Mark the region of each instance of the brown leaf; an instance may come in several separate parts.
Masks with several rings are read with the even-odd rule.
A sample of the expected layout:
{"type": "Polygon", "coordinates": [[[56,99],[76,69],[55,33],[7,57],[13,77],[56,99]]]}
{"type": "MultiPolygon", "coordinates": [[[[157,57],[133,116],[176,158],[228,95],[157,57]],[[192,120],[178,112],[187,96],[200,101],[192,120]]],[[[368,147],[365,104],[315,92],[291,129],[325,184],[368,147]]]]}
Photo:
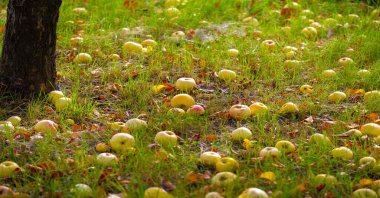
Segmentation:
{"type": "Polygon", "coordinates": [[[135,71],[134,71],[130,73],[133,79],[137,78],[139,76],[139,72],[135,71]]]}
{"type": "Polygon", "coordinates": [[[137,6],[137,2],[134,0],[124,0],[124,7],[128,8],[129,9],[135,9],[137,6]]]}
{"type": "Polygon", "coordinates": [[[161,184],[162,188],[169,192],[175,190],[176,188],[176,187],[172,182],[168,181],[162,181],[161,184]]]}
{"type": "Polygon", "coordinates": [[[196,173],[195,173],[191,171],[192,172],[188,172],[185,176],[184,179],[186,184],[193,184],[197,183],[205,181],[204,180],[204,178],[202,174],[196,173]]]}
{"type": "Polygon", "coordinates": [[[380,118],[379,115],[380,114],[375,113],[371,113],[365,116],[365,117],[370,120],[373,121],[374,121],[380,118]]]}
{"type": "Polygon", "coordinates": [[[324,189],[326,185],[324,184],[320,185],[315,189],[318,191],[318,192],[324,189]]]}
{"type": "Polygon", "coordinates": [[[79,124],[73,124],[72,127],[72,131],[75,132],[83,130],[84,126],[83,128],[83,125],[79,124]]]}

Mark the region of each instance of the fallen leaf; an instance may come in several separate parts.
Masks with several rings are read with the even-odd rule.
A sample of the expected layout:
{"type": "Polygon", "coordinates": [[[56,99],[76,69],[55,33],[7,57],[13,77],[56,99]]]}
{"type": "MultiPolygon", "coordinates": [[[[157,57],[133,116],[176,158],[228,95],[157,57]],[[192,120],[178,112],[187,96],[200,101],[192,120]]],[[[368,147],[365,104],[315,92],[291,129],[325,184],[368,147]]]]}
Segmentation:
{"type": "Polygon", "coordinates": [[[270,171],[269,172],[265,172],[260,175],[260,178],[268,180],[272,182],[275,182],[276,177],[274,173],[270,171]]]}
{"type": "Polygon", "coordinates": [[[218,139],[218,136],[216,135],[207,135],[206,138],[207,141],[212,141],[218,139]]]}
{"type": "Polygon", "coordinates": [[[152,87],[153,92],[156,94],[160,92],[161,90],[165,88],[165,85],[156,85],[152,87]]]}

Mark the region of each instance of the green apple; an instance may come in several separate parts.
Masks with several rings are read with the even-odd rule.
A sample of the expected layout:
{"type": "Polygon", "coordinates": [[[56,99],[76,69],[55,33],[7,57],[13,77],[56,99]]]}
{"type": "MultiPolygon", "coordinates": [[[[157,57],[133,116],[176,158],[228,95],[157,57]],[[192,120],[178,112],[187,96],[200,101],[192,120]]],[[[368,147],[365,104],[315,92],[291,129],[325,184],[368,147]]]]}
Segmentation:
{"type": "Polygon", "coordinates": [[[182,31],[177,31],[173,33],[172,32],[171,39],[172,39],[176,41],[184,40],[186,38],[186,34],[182,31]]]}
{"type": "Polygon", "coordinates": [[[366,157],[364,157],[359,160],[359,165],[365,165],[365,164],[373,166],[376,164],[376,159],[374,157],[368,156],[366,157]]]}
{"type": "Polygon", "coordinates": [[[174,132],[170,131],[162,131],[157,133],[154,140],[156,144],[158,144],[162,146],[174,146],[178,144],[178,138],[176,134],[174,132]]]}
{"type": "Polygon", "coordinates": [[[275,158],[281,156],[281,154],[280,150],[275,147],[266,147],[264,148],[260,151],[259,156],[265,159],[275,158]]]}
{"type": "Polygon", "coordinates": [[[282,32],[287,35],[290,35],[292,30],[293,29],[289,26],[283,26],[285,27],[281,27],[282,32]]]}
{"type": "Polygon", "coordinates": [[[221,158],[217,163],[216,161],[215,167],[217,172],[224,172],[226,171],[231,172],[235,172],[239,167],[239,165],[238,161],[233,158],[229,157],[225,157],[221,158]]]}
{"type": "Polygon", "coordinates": [[[235,80],[237,75],[235,74],[237,73],[231,70],[223,69],[218,72],[218,77],[223,80],[227,82],[229,82],[235,80]]]}
{"type": "Polygon", "coordinates": [[[212,151],[209,151],[202,153],[200,157],[200,162],[205,165],[215,167],[217,162],[219,162],[221,160],[221,156],[217,153],[212,151]]]}
{"type": "Polygon", "coordinates": [[[187,94],[176,94],[171,100],[171,106],[174,107],[187,109],[196,103],[195,102],[195,101],[192,96],[191,96],[187,94]]]}
{"type": "Polygon", "coordinates": [[[72,192],[75,196],[76,197],[91,197],[93,196],[93,192],[91,188],[91,187],[86,184],[77,184],[69,191],[72,192]]]}
{"type": "Polygon", "coordinates": [[[131,54],[139,54],[143,53],[143,46],[141,44],[134,42],[130,41],[123,43],[123,48],[124,52],[131,54]]]}
{"type": "Polygon", "coordinates": [[[17,127],[20,123],[21,122],[21,118],[18,116],[12,116],[8,118],[7,121],[11,122],[13,126],[17,127]]]}
{"type": "Polygon", "coordinates": [[[285,140],[281,140],[277,142],[275,146],[277,149],[284,153],[291,153],[295,151],[295,146],[292,142],[285,140]]]}
{"type": "Polygon", "coordinates": [[[234,173],[228,172],[219,172],[219,173],[212,177],[211,182],[212,185],[220,187],[225,187],[232,186],[237,182],[237,178],[238,178],[234,173]]]}
{"type": "Polygon", "coordinates": [[[309,94],[313,93],[313,87],[309,85],[305,84],[306,85],[302,85],[300,88],[300,91],[304,94],[309,94]]]}
{"type": "Polygon", "coordinates": [[[151,187],[147,189],[146,189],[144,193],[144,198],[173,198],[173,196],[168,193],[168,192],[161,188],[157,187],[151,187]]]}
{"type": "Polygon", "coordinates": [[[339,65],[344,66],[348,66],[354,64],[354,62],[351,58],[347,57],[342,57],[344,58],[340,58],[338,61],[339,65]]]}
{"type": "Polygon", "coordinates": [[[81,64],[87,64],[91,62],[92,62],[92,58],[90,54],[86,53],[80,53],[75,57],[74,62],[81,64]]]}
{"type": "Polygon", "coordinates": [[[176,88],[182,91],[189,91],[195,88],[196,87],[196,83],[194,79],[192,78],[182,77],[184,78],[179,78],[176,82],[175,84],[176,88]]]}
{"type": "Polygon", "coordinates": [[[234,119],[241,120],[249,118],[251,116],[251,112],[249,107],[245,105],[235,104],[237,105],[233,105],[229,110],[229,116],[234,119]]]}
{"type": "Polygon", "coordinates": [[[284,63],[284,67],[287,68],[295,68],[299,66],[300,66],[301,62],[297,60],[285,60],[284,63]]]}
{"type": "Polygon", "coordinates": [[[192,106],[188,108],[186,113],[192,115],[200,115],[204,114],[205,110],[204,109],[201,105],[192,105],[192,106]]]}
{"type": "Polygon", "coordinates": [[[348,21],[351,23],[356,23],[360,21],[360,17],[356,14],[349,14],[348,17],[348,21]]]}
{"type": "Polygon", "coordinates": [[[38,132],[51,133],[56,133],[57,131],[57,129],[58,125],[52,121],[50,120],[42,120],[38,122],[34,125],[34,130],[38,132]]]}
{"type": "Polygon", "coordinates": [[[297,105],[291,102],[288,102],[286,103],[280,108],[279,113],[282,114],[291,114],[298,113],[299,111],[299,109],[297,105]]]}
{"type": "Polygon", "coordinates": [[[166,113],[169,115],[182,115],[186,113],[183,109],[179,108],[172,108],[166,113]]]}
{"type": "Polygon", "coordinates": [[[133,147],[135,143],[134,137],[132,135],[125,133],[118,133],[114,135],[113,135],[109,142],[111,148],[117,152],[125,153],[133,147]]]}
{"type": "Polygon", "coordinates": [[[322,25],[318,22],[313,22],[309,25],[312,27],[313,27],[318,30],[322,28],[322,25]]]}
{"type": "Polygon", "coordinates": [[[247,17],[243,19],[242,20],[243,23],[245,23],[249,24],[253,26],[259,26],[259,23],[257,19],[251,16],[247,17]]]}
{"type": "Polygon", "coordinates": [[[314,144],[318,146],[323,146],[323,147],[327,146],[331,146],[332,143],[331,143],[330,139],[326,136],[322,134],[318,133],[316,133],[310,136],[312,137],[309,138],[309,142],[312,144],[314,144]]]}
{"type": "Polygon", "coordinates": [[[295,51],[292,51],[285,53],[285,58],[288,59],[293,59],[296,55],[297,53],[295,51]]]}
{"type": "Polygon", "coordinates": [[[224,197],[217,192],[210,192],[206,194],[204,198],[222,198],[224,197]]]}
{"type": "Polygon", "coordinates": [[[367,77],[371,75],[371,72],[368,70],[359,70],[357,73],[357,75],[363,78],[367,77]]]}
{"type": "Polygon", "coordinates": [[[318,34],[318,32],[316,28],[309,26],[311,27],[307,27],[303,28],[301,32],[304,37],[309,40],[315,40],[317,38],[318,34]]]}
{"type": "Polygon", "coordinates": [[[20,169],[20,168],[17,163],[10,161],[5,161],[0,164],[0,178],[3,178],[12,176],[16,170],[20,169]]]}
{"type": "Polygon", "coordinates": [[[249,188],[247,189],[240,194],[237,198],[269,198],[268,194],[264,191],[258,188],[249,188]]]}
{"type": "Polygon", "coordinates": [[[291,46],[285,46],[282,50],[283,53],[293,52],[291,51],[297,52],[298,50],[298,48],[291,46]]]}
{"type": "Polygon", "coordinates": [[[239,53],[239,50],[235,49],[230,49],[228,50],[227,51],[227,55],[230,57],[234,58],[238,57],[239,53]]]}
{"type": "Polygon", "coordinates": [[[336,92],[331,93],[328,97],[329,102],[334,103],[339,103],[345,100],[347,97],[345,93],[340,91],[336,91],[336,92]]]}
{"type": "Polygon", "coordinates": [[[252,137],[252,133],[248,128],[244,127],[240,127],[240,128],[235,129],[231,134],[232,139],[235,141],[241,141],[245,139],[250,139],[252,137]]]}
{"type": "Polygon", "coordinates": [[[336,184],[337,182],[337,181],[336,177],[331,175],[325,174],[319,174],[315,177],[315,181],[318,186],[324,184],[328,186],[332,186],[336,184]]]}
{"type": "Polygon", "coordinates": [[[380,136],[380,125],[379,125],[375,123],[368,123],[361,126],[360,131],[364,134],[376,137],[376,136],[380,136]]]}
{"type": "Polygon", "coordinates": [[[346,132],[344,133],[352,135],[355,137],[361,137],[363,135],[361,131],[357,129],[351,129],[346,132]]]}
{"type": "Polygon", "coordinates": [[[119,54],[111,54],[109,58],[110,58],[111,61],[119,61],[121,58],[119,54]]]}
{"type": "Polygon", "coordinates": [[[158,44],[157,43],[155,40],[151,39],[147,39],[143,41],[142,44],[143,46],[148,47],[149,46],[154,47],[158,44]]]}
{"type": "Polygon", "coordinates": [[[179,11],[178,9],[174,7],[171,7],[166,9],[166,14],[170,17],[175,17],[179,16],[181,12],[180,13],[180,9],[179,11]]]}
{"type": "Polygon", "coordinates": [[[50,92],[49,92],[48,96],[48,100],[52,102],[53,104],[60,98],[65,96],[62,92],[62,91],[55,90],[50,92]]]}
{"type": "Polygon", "coordinates": [[[353,158],[353,154],[352,150],[346,147],[342,146],[343,147],[336,148],[331,151],[331,155],[336,158],[344,160],[349,160],[353,158]]]}
{"type": "Polygon", "coordinates": [[[330,18],[328,18],[324,20],[323,24],[326,29],[329,29],[334,28],[338,25],[338,21],[336,19],[330,18]]]}
{"type": "Polygon", "coordinates": [[[365,102],[373,100],[380,100],[380,91],[374,90],[375,91],[370,91],[365,93],[364,96],[364,100],[365,102]]]}
{"type": "Polygon", "coordinates": [[[102,153],[98,155],[96,161],[99,164],[106,166],[112,166],[117,164],[118,162],[118,157],[117,159],[116,155],[109,153],[102,153]]]}
{"type": "Polygon", "coordinates": [[[133,131],[145,129],[148,127],[147,122],[143,120],[137,118],[134,118],[127,120],[125,124],[123,125],[126,127],[131,131],[133,131]]]}
{"type": "Polygon", "coordinates": [[[268,50],[272,50],[276,48],[276,43],[272,40],[264,40],[261,44],[261,48],[268,50]]]}
{"type": "Polygon", "coordinates": [[[15,128],[12,123],[13,122],[7,121],[0,121],[0,130],[10,131],[14,131],[15,129],[15,128]]]}
{"type": "Polygon", "coordinates": [[[251,115],[255,116],[261,114],[263,114],[269,111],[268,107],[264,104],[260,102],[256,102],[252,103],[249,107],[251,112],[251,115]]]}
{"type": "Polygon", "coordinates": [[[322,73],[322,77],[327,78],[335,78],[337,75],[335,71],[331,69],[327,69],[329,70],[324,70],[322,73]]]}
{"type": "Polygon", "coordinates": [[[375,191],[371,189],[367,188],[360,188],[362,189],[358,189],[353,192],[351,197],[354,198],[378,198],[378,197],[375,191]]]}
{"type": "Polygon", "coordinates": [[[61,111],[67,108],[72,102],[72,100],[70,98],[66,97],[62,97],[58,99],[54,104],[56,108],[57,111],[61,111]]]}

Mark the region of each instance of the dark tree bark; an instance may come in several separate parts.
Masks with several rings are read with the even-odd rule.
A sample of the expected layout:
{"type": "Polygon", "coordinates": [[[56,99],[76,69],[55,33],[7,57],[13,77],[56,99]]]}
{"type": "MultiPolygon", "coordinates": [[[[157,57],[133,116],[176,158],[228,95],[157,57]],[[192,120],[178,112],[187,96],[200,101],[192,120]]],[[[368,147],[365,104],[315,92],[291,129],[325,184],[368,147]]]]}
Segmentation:
{"type": "Polygon", "coordinates": [[[25,94],[29,94],[39,92],[47,92],[55,89],[56,72],[55,65],[56,30],[59,14],[59,10],[62,0],[9,0],[7,14],[7,18],[2,55],[0,66],[0,82],[3,88],[7,90],[20,92],[25,94]]]}

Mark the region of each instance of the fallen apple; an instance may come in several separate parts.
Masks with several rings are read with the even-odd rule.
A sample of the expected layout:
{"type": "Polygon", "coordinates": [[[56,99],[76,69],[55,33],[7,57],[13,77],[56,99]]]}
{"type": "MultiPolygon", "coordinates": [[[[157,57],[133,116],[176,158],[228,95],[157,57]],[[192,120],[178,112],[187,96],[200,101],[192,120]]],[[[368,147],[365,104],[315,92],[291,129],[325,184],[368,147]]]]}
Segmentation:
{"type": "Polygon", "coordinates": [[[325,147],[327,146],[331,146],[332,143],[331,143],[330,139],[326,136],[322,134],[318,133],[316,133],[310,136],[312,137],[309,138],[309,142],[312,144],[314,144],[318,146],[325,147]]]}
{"type": "Polygon", "coordinates": [[[378,198],[378,197],[375,191],[371,189],[367,188],[362,188],[358,189],[353,192],[351,197],[354,198],[378,198]]]}
{"type": "Polygon", "coordinates": [[[110,147],[105,143],[102,142],[98,143],[95,147],[96,151],[99,152],[105,152],[109,151],[110,147]]]}
{"type": "Polygon", "coordinates": [[[11,132],[15,130],[15,128],[12,123],[13,122],[7,121],[0,121],[0,130],[10,131],[11,132]]]}
{"type": "Polygon", "coordinates": [[[52,133],[56,133],[57,131],[57,129],[58,125],[52,121],[50,120],[42,120],[38,122],[34,125],[34,130],[38,132],[52,133]]]}
{"type": "Polygon", "coordinates": [[[151,187],[147,189],[146,189],[144,193],[144,198],[173,198],[173,196],[168,193],[168,192],[161,188],[157,187],[151,187]]]}
{"type": "Polygon", "coordinates": [[[71,11],[75,14],[78,15],[82,15],[87,14],[87,12],[86,8],[80,7],[76,8],[75,8],[71,11]]]}
{"type": "Polygon", "coordinates": [[[282,52],[284,53],[293,52],[291,51],[297,52],[298,50],[298,48],[291,46],[285,46],[284,48],[283,46],[282,52]]]}
{"type": "Polygon", "coordinates": [[[77,184],[72,188],[71,188],[70,192],[74,194],[76,198],[77,197],[91,197],[93,196],[93,192],[91,188],[91,187],[86,184],[77,184]]]}
{"type": "Polygon", "coordinates": [[[299,109],[297,105],[291,102],[288,102],[286,103],[280,108],[279,113],[282,114],[291,114],[298,113],[299,111],[299,109]]]}
{"type": "Polygon", "coordinates": [[[363,78],[368,77],[372,74],[371,73],[369,70],[359,70],[357,73],[357,75],[363,78]]]}
{"type": "Polygon", "coordinates": [[[83,38],[79,36],[77,36],[70,39],[70,44],[72,47],[76,47],[81,44],[83,43],[83,38]]]}
{"type": "Polygon", "coordinates": [[[109,142],[111,147],[111,148],[117,152],[125,153],[126,152],[135,145],[135,141],[132,135],[125,133],[118,133],[114,135],[113,135],[109,142]]]}
{"type": "Polygon", "coordinates": [[[182,115],[186,113],[183,109],[179,108],[172,108],[166,113],[169,115],[182,115]]]}
{"type": "Polygon", "coordinates": [[[187,94],[176,94],[171,100],[171,106],[174,107],[187,109],[196,103],[195,102],[195,101],[192,96],[191,96],[187,94]]]}
{"type": "Polygon", "coordinates": [[[268,50],[272,50],[276,48],[276,43],[272,40],[265,40],[261,43],[261,47],[264,49],[268,50]]]}
{"type": "Polygon", "coordinates": [[[251,115],[255,116],[258,115],[267,113],[269,111],[268,107],[264,104],[260,102],[256,102],[252,103],[249,107],[251,112],[251,115]]]}
{"type": "Polygon", "coordinates": [[[224,157],[222,158],[218,162],[217,161],[215,165],[216,171],[220,172],[224,172],[226,171],[230,172],[234,172],[239,168],[239,164],[238,161],[233,158],[229,157],[224,157]]]}
{"type": "Polygon", "coordinates": [[[258,188],[249,188],[247,189],[240,194],[237,198],[269,198],[268,194],[264,191],[258,188]]]}
{"type": "Polygon", "coordinates": [[[208,192],[205,196],[204,198],[222,198],[224,197],[217,192],[208,192]]]}
{"type": "Polygon", "coordinates": [[[195,88],[196,87],[196,83],[194,79],[193,78],[189,78],[183,77],[185,78],[179,78],[176,82],[175,84],[176,88],[182,91],[189,91],[195,88]]]}
{"type": "Polygon", "coordinates": [[[336,92],[331,93],[328,97],[329,102],[334,103],[339,103],[345,100],[347,96],[346,95],[345,93],[340,91],[336,91],[336,92]]]}
{"type": "Polygon", "coordinates": [[[181,11],[180,13],[180,9],[179,11],[178,9],[174,7],[171,7],[166,9],[166,14],[170,17],[175,17],[179,15],[180,15],[181,11]]]}
{"type": "Polygon", "coordinates": [[[380,125],[379,125],[375,123],[368,123],[361,126],[360,130],[363,134],[372,136],[377,137],[375,136],[380,136],[380,125]]]}
{"type": "Polygon", "coordinates": [[[154,140],[156,144],[158,144],[165,147],[169,146],[174,146],[178,144],[177,140],[178,138],[176,134],[174,132],[170,131],[162,131],[157,133],[154,140]]]}
{"type": "Polygon", "coordinates": [[[239,50],[235,49],[230,49],[228,50],[227,51],[227,55],[230,57],[234,58],[238,57],[239,53],[239,50]]]}
{"type": "Polygon", "coordinates": [[[236,104],[237,105],[233,105],[229,110],[229,116],[234,119],[241,120],[249,118],[251,114],[250,108],[248,106],[244,105],[236,104]]]}
{"type": "Polygon", "coordinates": [[[242,20],[243,23],[251,24],[253,26],[258,26],[259,24],[258,20],[255,18],[251,16],[247,17],[243,19],[242,20]]]}
{"type": "Polygon", "coordinates": [[[376,159],[374,157],[368,156],[366,157],[364,157],[359,160],[359,165],[366,165],[375,166],[376,162],[376,159]]]}
{"type": "Polygon", "coordinates": [[[337,76],[337,75],[335,71],[331,69],[327,69],[329,70],[324,70],[322,73],[322,77],[327,78],[333,78],[337,76]]]}
{"type": "Polygon", "coordinates": [[[21,118],[18,116],[12,116],[10,117],[6,120],[11,122],[13,126],[17,127],[20,123],[21,122],[21,118]]]}
{"type": "Polygon", "coordinates": [[[380,145],[380,136],[378,136],[374,138],[375,143],[378,145],[380,145]]]}
{"type": "Polygon", "coordinates": [[[250,139],[252,137],[252,133],[248,128],[244,127],[240,127],[240,128],[235,129],[231,134],[232,139],[235,141],[241,141],[245,139],[250,139]]]}
{"type": "Polygon", "coordinates": [[[124,123],[122,122],[114,122],[110,124],[110,129],[114,131],[120,131],[121,129],[124,125],[124,123]]]}
{"type": "Polygon", "coordinates": [[[157,42],[155,40],[151,39],[147,39],[143,41],[142,44],[142,45],[146,47],[149,46],[153,47],[157,45],[157,42]]]}
{"type": "Polygon", "coordinates": [[[356,23],[360,21],[360,19],[359,15],[355,14],[349,14],[347,18],[348,18],[348,22],[352,23],[356,23]]]}
{"type": "Polygon", "coordinates": [[[148,126],[146,121],[136,118],[132,118],[132,119],[127,120],[125,124],[123,125],[126,127],[131,131],[134,131],[146,129],[148,126]]]}
{"type": "Polygon", "coordinates": [[[302,85],[300,88],[300,91],[304,94],[309,94],[313,93],[313,87],[309,85],[305,84],[306,85],[302,85]]]}
{"type": "Polygon", "coordinates": [[[314,179],[317,185],[318,186],[323,185],[332,186],[336,184],[337,182],[337,181],[336,177],[331,175],[325,174],[319,174],[314,178],[316,179],[314,179]]]}
{"type": "Polygon", "coordinates": [[[323,23],[324,27],[327,29],[333,29],[338,25],[338,21],[336,19],[330,18],[326,18],[323,23]]]}
{"type": "Polygon", "coordinates": [[[192,105],[192,106],[188,108],[186,113],[192,115],[200,115],[204,114],[205,110],[204,109],[201,105],[192,105]]]}
{"type": "Polygon", "coordinates": [[[307,27],[303,28],[301,32],[304,37],[309,40],[315,40],[317,37],[318,33],[317,29],[311,26],[309,27],[307,27]]]}
{"type": "Polygon", "coordinates": [[[299,67],[301,62],[297,60],[285,60],[284,62],[284,66],[285,68],[289,68],[293,69],[294,68],[299,67]]]}
{"type": "Polygon", "coordinates": [[[231,70],[223,69],[218,72],[218,77],[223,80],[227,82],[230,82],[236,79],[236,72],[235,72],[231,70]]]}
{"type": "Polygon", "coordinates": [[[112,166],[117,164],[118,163],[118,159],[114,154],[108,153],[102,153],[98,155],[96,161],[98,164],[106,166],[112,166]]]}
{"type": "Polygon", "coordinates": [[[87,64],[91,62],[92,62],[92,58],[90,54],[86,53],[80,53],[75,57],[74,62],[76,63],[83,64],[87,64]]]}
{"type": "Polygon", "coordinates": [[[123,48],[124,52],[132,54],[141,54],[143,51],[143,46],[140,44],[135,42],[129,41],[123,44],[123,48]]]}
{"type": "Polygon", "coordinates": [[[110,56],[110,60],[113,61],[119,61],[121,59],[120,55],[116,54],[111,54],[110,56]]]}
{"type": "Polygon", "coordinates": [[[172,32],[171,38],[176,41],[184,40],[186,36],[184,32],[182,31],[177,31],[173,33],[172,32]]]}
{"type": "Polygon", "coordinates": [[[70,98],[66,97],[62,97],[58,99],[54,104],[56,108],[57,111],[61,111],[69,107],[72,102],[72,100],[70,98]]]}
{"type": "Polygon", "coordinates": [[[284,140],[281,140],[277,142],[275,146],[277,149],[284,153],[291,153],[295,151],[295,146],[292,142],[284,140]]]}
{"type": "Polygon", "coordinates": [[[237,182],[237,177],[234,173],[228,172],[219,172],[214,176],[212,177],[211,182],[212,185],[220,187],[226,187],[231,186],[235,183],[237,182]]]}
{"type": "Polygon", "coordinates": [[[15,171],[20,169],[20,168],[17,163],[10,161],[5,161],[0,164],[0,178],[11,177],[14,173],[15,171]]]}
{"type": "Polygon", "coordinates": [[[200,162],[205,165],[215,167],[217,162],[219,162],[221,160],[221,156],[217,153],[212,151],[209,151],[202,153],[200,157],[200,162]]]}
{"type": "Polygon", "coordinates": [[[338,60],[339,65],[344,66],[348,66],[353,64],[354,62],[351,58],[347,57],[344,57],[338,60]]]}
{"type": "Polygon", "coordinates": [[[280,150],[275,147],[266,147],[264,148],[260,151],[259,156],[265,159],[276,158],[280,156],[281,156],[281,154],[280,150]]]}
{"type": "Polygon", "coordinates": [[[48,100],[52,102],[53,104],[60,98],[65,96],[62,92],[62,91],[55,90],[50,92],[49,92],[48,96],[48,100]]]}
{"type": "Polygon", "coordinates": [[[366,102],[374,100],[380,100],[380,91],[374,90],[375,91],[370,91],[365,93],[363,98],[364,98],[365,103],[366,102]]]}
{"type": "Polygon", "coordinates": [[[336,148],[331,151],[331,155],[335,158],[341,159],[344,160],[349,160],[353,158],[353,152],[349,148],[342,146],[343,147],[336,148]]]}

